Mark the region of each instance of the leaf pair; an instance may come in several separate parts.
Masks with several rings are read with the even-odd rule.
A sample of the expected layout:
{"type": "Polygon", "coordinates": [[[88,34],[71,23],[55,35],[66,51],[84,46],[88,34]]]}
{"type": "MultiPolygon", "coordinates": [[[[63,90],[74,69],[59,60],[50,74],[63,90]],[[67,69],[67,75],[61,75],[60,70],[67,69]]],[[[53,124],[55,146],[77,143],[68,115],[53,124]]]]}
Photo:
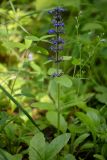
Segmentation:
{"type": "Polygon", "coordinates": [[[45,140],[44,135],[40,132],[36,134],[32,139],[30,143],[29,152],[29,154],[30,160],[53,160],[54,157],[55,159],[55,157],[67,143],[70,138],[70,133],[66,133],[61,135],[57,137],[53,140],[52,141],[50,144],[46,143],[45,140]]]}

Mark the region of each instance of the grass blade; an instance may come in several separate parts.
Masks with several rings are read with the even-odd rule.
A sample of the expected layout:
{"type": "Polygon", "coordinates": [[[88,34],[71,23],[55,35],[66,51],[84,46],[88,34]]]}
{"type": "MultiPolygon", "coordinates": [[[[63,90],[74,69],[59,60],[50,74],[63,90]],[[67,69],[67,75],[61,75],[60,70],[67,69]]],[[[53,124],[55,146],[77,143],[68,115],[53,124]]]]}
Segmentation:
{"type": "Polygon", "coordinates": [[[15,103],[15,104],[19,109],[20,107],[20,109],[29,119],[36,128],[38,128],[39,131],[41,131],[37,124],[35,122],[32,118],[28,113],[22,106],[10,93],[0,84],[0,88],[10,100],[14,103],[15,103]]]}

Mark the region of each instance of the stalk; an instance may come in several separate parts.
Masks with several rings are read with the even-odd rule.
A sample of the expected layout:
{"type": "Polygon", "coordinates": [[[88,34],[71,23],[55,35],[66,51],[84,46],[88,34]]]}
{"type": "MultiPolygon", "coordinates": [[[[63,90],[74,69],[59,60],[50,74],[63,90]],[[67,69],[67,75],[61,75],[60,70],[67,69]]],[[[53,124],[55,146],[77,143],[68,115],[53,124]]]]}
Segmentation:
{"type": "MultiPolygon", "coordinates": [[[[64,9],[60,7],[56,7],[55,9],[49,11],[48,13],[52,15],[53,19],[52,18],[52,23],[54,27],[55,28],[50,29],[48,33],[51,34],[55,34],[55,38],[53,38],[49,41],[53,44],[52,45],[50,48],[53,53],[54,55],[55,53],[55,57],[51,59],[55,62],[56,66],[55,69],[56,67],[56,72],[55,72],[51,75],[53,79],[54,78],[57,77],[57,78],[61,76],[62,74],[59,69],[60,65],[60,63],[63,59],[63,57],[60,57],[59,54],[60,51],[64,49],[63,48],[64,41],[61,37],[61,36],[59,35],[64,34],[63,27],[64,29],[64,25],[62,17],[62,12],[64,12],[64,9]]],[[[57,94],[56,104],[57,112],[57,121],[58,133],[59,136],[60,132],[60,84],[57,84],[57,92],[56,90],[57,94]]]]}
{"type": "MultiPolygon", "coordinates": [[[[62,74],[59,69],[60,65],[60,62],[63,61],[63,57],[60,57],[59,54],[60,51],[64,49],[63,48],[64,41],[61,37],[61,36],[59,35],[64,34],[63,27],[64,29],[64,25],[62,17],[62,12],[64,12],[64,9],[60,7],[57,7],[54,9],[47,12],[52,15],[53,19],[52,18],[52,23],[54,28],[51,29],[47,32],[50,34],[54,34],[55,36],[55,38],[53,38],[49,41],[53,44],[52,45],[50,48],[53,53],[56,56],[51,58],[55,63],[56,65],[55,69],[56,67],[56,71],[50,76],[53,78],[57,77],[57,78],[61,76],[62,74]]],[[[60,85],[58,82],[57,87],[57,92],[56,90],[57,94],[56,104],[57,112],[57,125],[58,131],[57,129],[57,134],[60,135],[60,85]]],[[[60,158],[59,153],[57,156],[57,160],[61,159],[60,158]]]]}
{"type": "Polygon", "coordinates": [[[57,84],[57,110],[58,116],[57,114],[58,118],[58,123],[57,121],[58,125],[58,136],[60,133],[60,86],[61,85],[57,84]]]}
{"type": "MultiPolygon", "coordinates": [[[[60,133],[60,86],[61,85],[57,84],[57,110],[58,116],[57,114],[58,118],[57,116],[58,120],[57,118],[58,122],[57,120],[58,128],[58,136],[60,133]]],[[[59,49],[59,45],[57,42],[57,46],[56,59],[57,63],[56,64],[57,74],[59,74],[59,63],[58,62],[59,58],[59,54],[58,47],[59,49]]],[[[59,38],[58,27],[56,27],[57,35],[56,33],[56,38],[58,41],[59,38]]],[[[58,19],[57,22],[58,24],[58,19]]]]}

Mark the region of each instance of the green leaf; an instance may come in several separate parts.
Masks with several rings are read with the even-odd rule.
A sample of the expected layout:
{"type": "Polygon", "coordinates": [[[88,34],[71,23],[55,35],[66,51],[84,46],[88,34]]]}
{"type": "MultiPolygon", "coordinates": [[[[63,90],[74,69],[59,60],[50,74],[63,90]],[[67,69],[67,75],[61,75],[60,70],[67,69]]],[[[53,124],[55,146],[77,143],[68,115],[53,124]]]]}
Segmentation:
{"type": "Polygon", "coordinates": [[[56,102],[57,98],[57,94],[58,95],[56,91],[58,86],[56,85],[58,84],[56,84],[54,79],[51,79],[49,83],[48,90],[48,91],[50,95],[54,100],[56,102]]]}
{"type": "Polygon", "coordinates": [[[0,149],[0,160],[10,160],[11,156],[8,152],[6,155],[6,152],[4,150],[0,149]]]}
{"type": "Polygon", "coordinates": [[[7,49],[11,50],[17,48],[19,48],[21,51],[25,49],[25,45],[21,43],[17,42],[9,41],[3,41],[3,47],[4,45],[7,49]]]}
{"type": "Polygon", "coordinates": [[[98,160],[106,160],[103,156],[98,154],[94,154],[94,156],[92,156],[98,160]]]}
{"type": "Polygon", "coordinates": [[[64,158],[64,160],[76,160],[75,156],[71,154],[67,154],[64,158]]]}
{"type": "Polygon", "coordinates": [[[20,154],[15,154],[17,155],[13,155],[11,160],[21,160],[22,159],[22,155],[20,154]]]}
{"type": "Polygon", "coordinates": [[[94,143],[90,142],[88,142],[84,144],[80,147],[80,151],[81,150],[91,149],[94,148],[94,143]]]}
{"type": "Polygon", "coordinates": [[[40,54],[47,55],[45,56],[49,55],[49,52],[44,48],[36,46],[35,48],[37,53],[40,54]]]}
{"type": "Polygon", "coordinates": [[[80,65],[81,63],[81,59],[74,58],[72,62],[73,65],[80,65]]]}
{"type": "Polygon", "coordinates": [[[89,116],[91,120],[92,119],[94,123],[96,126],[96,127],[100,126],[100,124],[101,118],[99,113],[98,110],[96,110],[92,108],[87,108],[87,112],[88,118],[89,116]]]}
{"type": "Polygon", "coordinates": [[[48,75],[52,75],[55,71],[56,73],[56,69],[54,68],[50,68],[48,71],[48,75]]]}
{"type": "Polygon", "coordinates": [[[45,61],[43,64],[45,65],[51,63],[49,62],[53,62],[53,60],[47,60],[49,61],[45,61]]]}
{"type": "Polygon", "coordinates": [[[39,103],[34,103],[33,102],[32,107],[34,107],[44,110],[54,110],[55,108],[54,104],[50,103],[37,102],[39,103]]]}
{"type": "Polygon", "coordinates": [[[72,56],[63,56],[63,60],[65,61],[73,59],[72,58],[72,56]]]}
{"type": "Polygon", "coordinates": [[[96,98],[99,102],[107,104],[107,87],[103,86],[99,86],[95,87],[95,90],[98,92],[100,92],[96,94],[96,98]]]}
{"type": "Polygon", "coordinates": [[[34,126],[40,130],[38,126],[32,118],[28,113],[23,107],[11,94],[0,84],[0,90],[2,90],[9,99],[19,108],[20,108],[20,109],[30,120],[34,126]]]}
{"type": "Polygon", "coordinates": [[[39,41],[40,39],[38,37],[34,36],[26,36],[25,38],[29,40],[35,41],[39,41]]]}
{"type": "Polygon", "coordinates": [[[100,102],[106,104],[107,104],[107,93],[103,93],[101,94],[96,94],[96,99],[100,102]]]}
{"type": "Polygon", "coordinates": [[[74,141],[73,147],[74,145],[74,150],[86,139],[89,135],[90,134],[86,133],[81,135],[74,141]]]}
{"type": "Polygon", "coordinates": [[[48,40],[47,39],[54,36],[55,35],[47,35],[40,37],[41,38],[34,36],[26,36],[26,39],[34,41],[38,41],[36,42],[40,41],[43,41],[48,42],[48,40]]]}
{"type": "Polygon", "coordinates": [[[76,135],[76,134],[81,132],[81,129],[79,127],[72,123],[73,124],[70,124],[68,128],[69,128],[69,132],[70,131],[72,135],[76,135]]]}
{"type": "Polygon", "coordinates": [[[97,129],[95,124],[93,120],[85,114],[81,112],[77,112],[76,114],[77,116],[86,126],[92,133],[94,141],[96,140],[96,133],[97,129]]]}
{"type": "MultiPolygon", "coordinates": [[[[47,119],[50,123],[51,124],[57,128],[58,128],[58,113],[54,111],[49,111],[48,113],[47,111],[46,117],[47,119]]],[[[62,132],[66,132],[67,128],[67,123],[62,115],[60,113],[60,128],[59,128],[62,132]]]]}
{"type": "Polygon", "coordinates": [[[46,41],[47,42],[46,38],[47,39],[55,36],[53,35],[47,35],[40,37],[40,41],[46,41]]]}
{"type": "Polygon", "coordinates": [[[45,140],[44,135],[40,132],[38,133],[34,136],[30,142],[29,153],[30,160],[44,160],[45,158],[45,140]]]}
{"type": "MultiPolygon", "coordinates": [[[[53,73],[57,73],[57,69],[55,68],[50,68],[48,71],[48,75],[52,75],[53,73]]],[[[59,72],[62,72],[61,68],[60,70],[59,68],[59,72]]]]}
{"type": "Polygon", "coordinates": [[[83,31],[94,30],[103,30],[103,29],[102,25],[101,25],[97,23],[89,23],[85,24],[85,25],[82,29],[83,31]]]}
{"type": "Polygon", "coordinates": [[[42,72],[42,71],[39,65],[38,65],[33,61],[31,61],[30,64],[31,68],[35,71],[38,73],[36,74],[41,74],[42,72]]]}
{"type": "Polygon", "coordinates": [[[31,44],[32,44],[32,40],[26,39],[25,40],[25,45],[26,49],[30,48],[31,44]]]}
{"type": "MultiPolygon", "coordinates": [[[[99,55],[102,59],[103,58],[107,60],[107,53],[106,55],[107,51],[107,47],[106,46],[102,48],[101,49],[99,53],[99,55]]],[[[107,43],[107,39],[101,39],[102,44],[103,43],[107,43]]]]}
{"type": "Polygon", "coordinates": [[[59,85],[64,86],[70,88],[72,86],[72,82],[70,78],[68,77],[70,76],[64,75],[60,77],[56,77],[55,79],[56,83],[61,84],[59,85]]]}
{"type": "Polygon", "coordinates": [[[6,133],[8,139],[11,141],[14,139],[15,139],[15,133],[18,128],[18,127],[15,123],[13,126],[13,123],[8,123],[10,124],[6,125],[4,129],[6,133]]]}
{"type": "Polygon", "coordinates": [[[102,155],[107,159],[107,143],[103,144],[101,151],[102,155]]]}
{"type": "Polygon", "coordinates": [[[48,75],[52,75],[55,71],[56,73],[56,69],[54,68],[50,68],[48,71],[48,75]]]}
{"type": "Polygon", "coordinates": [[[52,158],[54,158],[61,150],[67,143],[69,140],[71,135],[68,133],[64,133],[66,134],[63,134],[59,136],[54,139],[53,140],[47,147],[46,150],[46,160],[52,160],[52,158]]]}
{"type": "Polygon", "coordinates": [[[7,152],[2,149],[0,149],[0,160],[21,160],[22,159],[22,155],[21,154],[11,155],[11,154],[7,152]]]}

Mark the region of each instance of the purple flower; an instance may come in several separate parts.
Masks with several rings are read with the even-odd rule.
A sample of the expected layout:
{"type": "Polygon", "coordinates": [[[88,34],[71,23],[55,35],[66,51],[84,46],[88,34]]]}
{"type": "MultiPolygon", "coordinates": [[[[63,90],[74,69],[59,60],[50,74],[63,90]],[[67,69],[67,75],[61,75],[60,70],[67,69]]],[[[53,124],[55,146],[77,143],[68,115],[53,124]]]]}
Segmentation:
{"type": "Polygon", "coordinates": [[[62,22],[55,22],[54,25],[56,27],[64,27],[64,23],[62,22]]]}
{"type": "Polygon", "coordinates": [[[54,10],[52,10],[48,11],[49,14],[53,14],[54,12],[54,10]]]}
{"type": "Polygon", "coordinates": [[[64,44],[64,40],[60,37],[59,36],[58,41],[59,45],[60,43],[64,44]]]}
{"type": "Polygon", "coordinates": [[[55,27],[64,27],[64,23],[62,21],[53,19],[52,22],[55,27]]]}
{"type": "Polygon", "coordinates": [[[56,8],[47,12],[50,14],[56,14],[61,13],[65,11],[63,8],[59,7],[56,8]]]}
{"type": "Polygon", "coordinates": [[[50,40],[51,43],[55,45],[60,44],[64,44],[64,40],[60,37],[59,37],[56,39],[54,38],[50,40]]]}
{"type": "Polygon", "coordinates": [[[58,73],[54,73],[50,76],[53,78],[56,77],[59,77],[64,73],[62,72],[58,73]]]}
{"type": "MultiPolygon", "coordinates": [[[[64,42],[63,37],[62,39],[60,35],[63,34],[64,34],[64,25],[62,17],[62,12],[64,12],[64,9],[60,7],[56,7],[55,9],[49,11],[48,13],[52,15],[53,18],[52,21],[51,20],[53,27],[54,25],[54,29],[50,29],[48,32],[48,34],[54,34],[55,36],[55,38],[53,38],[49,41],[52,43],[52,46],[50,46],[50,50],[55,53],[55,58],[53,58],[53,60],[56,64],[57,62],[57,68],[58,66],[58,62],[59,64],[62,60],[63,62],[63,57],[59,57],[59,52],[63,50],[63,46],[64,42]]],[[[58,73],[53,73],[51,77],[59,77],[63,74],[61,73],[59,73],[58,69],[57,72],[58,73]]]]}
{"type": "Polygon", "coordinates": [[[58,7],[55,9],[55,11],[60,13],[65,11],[64,8],[58,7]]]}
{"type": "Polygon", "coordinates": [[[63,50],[63,46],[57,46],[59,47],[53,46],[52,47],[51,45],[50,50],[56,53],[62,50],[63,50]]]}
{"type": "Polygon", "coordinates": [[[50,29],[48,32],[48,34],[55,34],[57,32],[53,29],[50,29]]]}
{"type": "Polygon", "coordinates": [[[31,53],[29,53],[28,57],[29,61],[32,61],[33,59],[33,54],[31,53]]]}

